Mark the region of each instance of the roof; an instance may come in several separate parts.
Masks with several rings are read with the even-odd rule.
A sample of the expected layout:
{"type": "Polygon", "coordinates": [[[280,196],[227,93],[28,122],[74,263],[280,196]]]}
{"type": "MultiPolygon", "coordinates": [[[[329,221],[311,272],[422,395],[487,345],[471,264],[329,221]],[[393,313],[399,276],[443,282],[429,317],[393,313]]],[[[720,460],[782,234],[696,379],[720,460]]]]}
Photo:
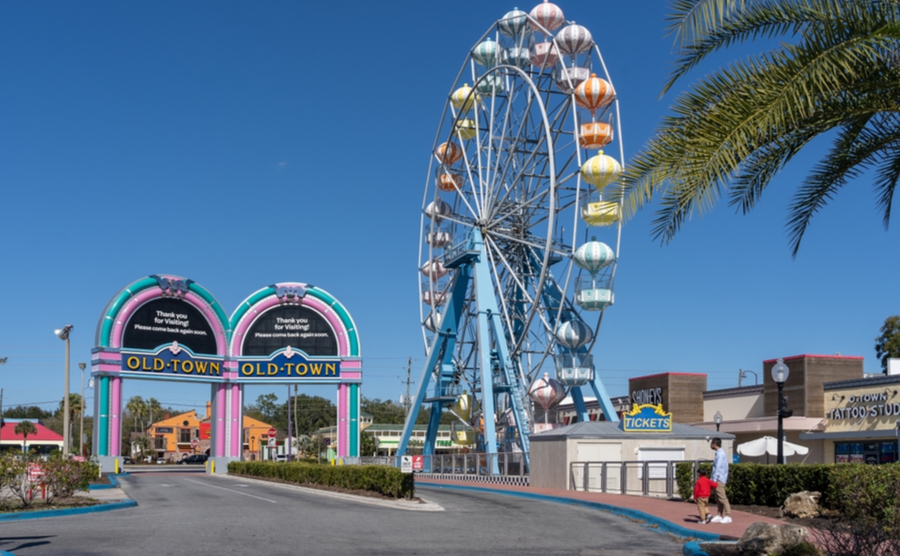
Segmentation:
{"type": "Polygon", "coordinates": [[[641,380],[651,378],[668,375],[675,376],[692,376],[705,377],[708,375],[705,373],[698,373],[676,372],[664,372],[655,374],[638,377],[629,378],[629,381],[641,380]]]}
{"type": "Polygon", "coordinates": [[[4,419],[0,432],[0,441],[5,441],[10,442],[15,441],[22,442],[24,439],[27,443],[40,442],[63,442],[63,437],[37,422],[32,421],[38,433],[28,435],[26,440],[21,434],[15,434],[15,428],[18,423],[28,419],[4,419]]]}
{"type": "Polygon", "coordinates": [[[862,378],[831,382],[825,383],[823,386],[825,391],[849,388],[877,386],[897,384],[900,384],[900,375],[883,375],[872,378],[862,378]]]}
{"type": "MultiPolygon", "coordinates": [[[[832,359],[855,360],[863,360],[864,356],[843,356],[838,354],[830,355],[801,354],[782,358],[783,361],[787,361],[801,359],[805,358],[810,359],[832,359]]],[[[771,363],[775,363],[778,359],[769,359],[763,361],[763,364],[771,363]]]]}
{"type": "Polygon", "coordinates": [[[672,432],[668,433],[663,432],[655,433],[626,432],[622,431],[618,422],[604,421],[586,421],[528,436],[531,442],[554,441],[569,438],[597,438],[620,439],[707,439],[718,437],[727,440],[733,440],[735,436],[724,432],[716,432],[693,426],[674,422],[672,432]]]}
{"type": "Polygon", "coordinates": [[[733,397],[758,394],[762,394],[764,388],[763,384],[758,384],[749,386],[726,388],[727,389],[710,390],[703,392],[703,399],[711,399],[733,397]]]}

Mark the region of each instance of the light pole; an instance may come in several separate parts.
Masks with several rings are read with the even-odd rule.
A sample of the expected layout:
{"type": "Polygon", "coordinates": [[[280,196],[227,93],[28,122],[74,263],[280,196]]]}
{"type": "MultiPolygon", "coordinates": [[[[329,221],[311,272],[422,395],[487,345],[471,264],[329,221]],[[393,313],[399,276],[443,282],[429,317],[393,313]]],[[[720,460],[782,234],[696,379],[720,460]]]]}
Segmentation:
{"type": "Polygon", "coordinates": [[[84,395],[84,372],[86,367],[85,363],[77,363],[81,371],[81,390],[80,423],[80,448],[79,455],[83,457],[85,456],[84,449],[84,417],[83,413],[85,404],[84,395]]]}
{"type": "Polygon", "coordinates": [[[714,421],[716,425],[717,432],[719,432],[721,423],[722,423],[723,417],[720,411],[717,410],[714,416],[714,421]]]}
{"type": "Polygon", "coordinates": [[[777,438],[777,464],[784,464],[783,418],[792,416],[792,411],[784,409],[783,386],[789,375],[789,369],[783,362],[783,358],[778,358],[776,363],[771,370],[771,376],[777,385],[778,391],[778,406],[777,415],[778,419],[777,438]]]}
{"type": "Polygon", "coordinates": [[[898,419],[896,424],[896,428],[895,430],[897,438],[897,451],[895,455],[895,461],[900,461],[900,419],[898,419]]]}
{"type": "Polygon", "coordinates": [[[70,446],[69,417],[69,373],[70,347],[69,336],[73,326],[69,324],[60,329],[53,330],[56,335],[65,342],[65,364],[64,387],[64,451],[64,457],[68,457],[70,446]]]}

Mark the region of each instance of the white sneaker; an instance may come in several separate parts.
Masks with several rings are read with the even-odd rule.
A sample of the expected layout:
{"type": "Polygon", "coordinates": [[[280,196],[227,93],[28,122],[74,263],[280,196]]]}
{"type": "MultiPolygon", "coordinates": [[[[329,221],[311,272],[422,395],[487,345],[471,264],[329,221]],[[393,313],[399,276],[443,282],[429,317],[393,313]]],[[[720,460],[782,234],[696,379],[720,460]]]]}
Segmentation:
{"type": "MultiPolygon", "coordinates": [[[[719,523],[723,522],[723,518],[721,516],[717,515],[716,514],[710,521],[710,522],[715,523],[719,523]]],[[[729,520],[730,522],[730,517],[729,520]]]]}
{"type": "Polygon", "coordinates": [[[726,516],[722,518],[721,518],[720,522],[723,523],[730,523],[732,522],[732,518],[730,516],[726,516]]]}

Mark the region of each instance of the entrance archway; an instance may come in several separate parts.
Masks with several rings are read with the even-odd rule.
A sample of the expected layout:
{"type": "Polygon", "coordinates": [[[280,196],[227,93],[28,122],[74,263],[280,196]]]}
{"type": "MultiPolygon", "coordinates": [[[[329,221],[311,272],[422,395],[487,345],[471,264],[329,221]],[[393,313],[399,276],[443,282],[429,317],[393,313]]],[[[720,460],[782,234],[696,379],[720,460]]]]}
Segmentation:
{"type": "Polygon", "coordinates": [[[359,456],[359,407],[362,366],[358,334],[350,313],[332,296],[322,289],[297,282],[278,283],[261,289],[245,299],[228,319],[216,299],[196,282],[176,276],[152,275],[130,284],[115,295],[105,309],[98,324],[90,371],[95,379],[94,414],[94,454],[108,470],[120,456],[122,416],[122,380],[129,377],[154,380],[201,382],[209,383],[212,418],[210,434],[210,456],[217,471],[225,472],[228,461],[241,460],[243,389],[245,384],[332,384],[337,386],[338,456],[359,456]]]}

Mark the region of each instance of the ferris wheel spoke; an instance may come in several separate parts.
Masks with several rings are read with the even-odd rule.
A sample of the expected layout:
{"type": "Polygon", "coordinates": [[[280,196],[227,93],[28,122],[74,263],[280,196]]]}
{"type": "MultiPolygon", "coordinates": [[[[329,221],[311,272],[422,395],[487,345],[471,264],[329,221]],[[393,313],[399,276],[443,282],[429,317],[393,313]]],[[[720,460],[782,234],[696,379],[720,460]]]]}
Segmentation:
{"type": "MultiPolygon", "coordinates": [[[[508,306],[508,301],[509,297],[505,295],[500,295],[500,305],[502,317],[506,324],[506,332],[509,336],[511,340],[515,341],[515,329],[513,325],[513,321],[510,308],[508,306]]],[[[496,284],[505,284],[498,272],[498,267],[493,248],[489,242],[485,242],[485,249],[492,264],[490,266],[496,284]]]]}

